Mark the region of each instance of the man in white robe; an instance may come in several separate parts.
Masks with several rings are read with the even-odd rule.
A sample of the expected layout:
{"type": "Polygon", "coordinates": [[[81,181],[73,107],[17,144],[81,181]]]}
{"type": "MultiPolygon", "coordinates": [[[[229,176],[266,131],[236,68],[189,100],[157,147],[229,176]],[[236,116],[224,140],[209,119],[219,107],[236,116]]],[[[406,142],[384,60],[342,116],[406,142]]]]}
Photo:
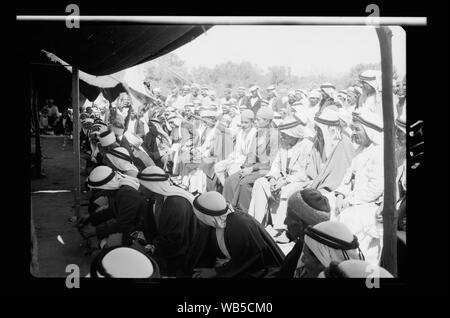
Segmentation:
{"type": "Polygon", "coordinates": [[[346,225],[358,239],[361,248],[367,260],[372,263],[377,264],[381,255],[381,247],[382,237],[376,215],[378,209],[381,202],[384,189],[383,145],[382,141],[383,137],[383,124],[381,119],[374,113],[366,109],[362,109],[359,113],[354,113],[352,125],[353,134],[352,140],[359,145],[356,151],[353,159],[340,185],[335,191],[336,200],[335,205],[335,210],[336,214],[331,214],[331,219],[336,219],[346,225]]]}
{"type": "MultiPolygon", "coordinates": [[[[307,128],[305,122],[295,117],[287,117],[279,127],[281,138],[280,147],[272,165],[271,169],[267,175],[256,180],[252,190],[252,198],[249,208],[249,214],[256,218],[260,223],[265,224],[269,223],[270,212],[268,213],[279,198],[279,204],[276,210],[276,218],[273,223],[273,229],[285,229],[284,219],[286,215],[287,203],[288,197],[301,188],[303,184],[307,179],[306,172],[306,166],[313,144],[310,139],[304,138],[307,128]]],[[[276,235],[274,230],[269,227],[267,229],[272,236],[276,235]]]]}
{"type": "Polygon", "coordinates": [[[192,156],[190,153],[186,156],[189,161],[188,168],[183,172],[182,185],[192,193],[202,193],[206,191],[209,183],[210,187],[214,182],[214,174],[212,166],[215,162],[218,150],[218,145],[214,142],[217,135],[219,121],[215,124],[214,120],[217,116],[217,107],[211,107],[200,110],[200,116],[203,120],[198,120],[194,122],[193,133],[193,145],[192,156]],[[210,181],[208,182],[208,177],[210,181]]]}

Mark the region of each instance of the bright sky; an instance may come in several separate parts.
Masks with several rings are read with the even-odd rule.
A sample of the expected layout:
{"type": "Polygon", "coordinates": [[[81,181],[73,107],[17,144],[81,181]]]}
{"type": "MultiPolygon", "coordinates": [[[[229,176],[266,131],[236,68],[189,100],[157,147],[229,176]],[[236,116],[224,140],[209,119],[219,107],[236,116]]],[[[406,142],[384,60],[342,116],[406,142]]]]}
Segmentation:
{"type": "MultiPolygon", "coordinates": [[[[265,70],[270,66],[276,65],[291,66],[293,74],[300,76],[321,73],[325,75],[338,75],[348,72],[351,67],[359,63],[380,63],[380,52],[378,38],[374,28],[369,26],[266,26],[215,26],[191,42],[174,51],[182,60],[186,61],[188,68],[204,65],[210,67],[229,61],[235,62],[250,61],[265,70]]],[[[392,27],[393,35],[392,41],[393,53],[393,62],[399,74],[406,74],[406,34],[401,27],[392,27]]]]}

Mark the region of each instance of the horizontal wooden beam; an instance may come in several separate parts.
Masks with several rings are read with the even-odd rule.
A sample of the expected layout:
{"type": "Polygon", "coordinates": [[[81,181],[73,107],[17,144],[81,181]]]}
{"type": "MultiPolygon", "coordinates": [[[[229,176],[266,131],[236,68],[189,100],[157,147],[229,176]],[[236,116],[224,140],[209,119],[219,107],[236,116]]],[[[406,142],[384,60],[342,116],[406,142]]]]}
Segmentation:
{"type": "Polygon", "coordinates": [[[210,25],[227,25],[252,24],[256,25],[265,24],[281,25],[285,24],[300,25],[401,25],[405,26],[408,25],[423,26],[427,25],[427,17],[371,17],[367,16],[359,17],[323,17],[319,16],[313,17],[300,16],[289,17],[261,16],[257,17],[247,16],[71,16],[46,15],[48,16],[16,15],[17,21],[32,21],[36,22],[41,21],[45,22],[58,21],[65,21],[68,19],[75,19],[81,22],[124,22],[143,23],[166,24],[191,24],[195,25],[199,24],[210,25]]]}

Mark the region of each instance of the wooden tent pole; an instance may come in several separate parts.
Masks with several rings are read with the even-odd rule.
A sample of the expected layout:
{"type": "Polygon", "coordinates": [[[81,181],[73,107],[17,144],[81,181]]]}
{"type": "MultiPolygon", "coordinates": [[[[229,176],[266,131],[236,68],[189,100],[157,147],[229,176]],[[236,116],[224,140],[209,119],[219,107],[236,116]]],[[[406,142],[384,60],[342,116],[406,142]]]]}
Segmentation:
{"type": "Polygon", "coordinates": [[[382,78],[382,104],[384,128],[384,199],[382,216],[383,218],[383,240],[382,265],[395,277],[397,277],[397,220],[395,203],[396,201],[396,178],[395,145],[395,134],[392,85],[393,68],[392,59],[392,31],[387,27],[377,27],[376,30],[380,43],[382,78]]]}
{"type": "Polygon", "coordinates": [[[30,208],[30,214],[31,220],[30,218],[31,244],[31,251],[30,270],[31,274],[36,277],[39,273],[39,269],[38,248],[38,243],[35,226],[34,222],[33,207],[32,203],[31,201],[30,208]]]}
{"type": "Polygon", "coordinates": [[[37,92],[34,86],[33,77],[32,73],[30,73],[30,100],[35,129],[35,168],[37,178],[43,177],[42,170],[42,153],[41,148],[40,131],[39,112],[37,104],[38,104],[37,92]]]}
{"type": "Polygon", "coordinates": [[[72,78],[72,97],[73,119],[73,138],[74,160],[74,198],[75,216],[78,217],[80,212],[80,173],[80,138],[79,115],[79,72],[77,67],[73,67],[72,78]]]}

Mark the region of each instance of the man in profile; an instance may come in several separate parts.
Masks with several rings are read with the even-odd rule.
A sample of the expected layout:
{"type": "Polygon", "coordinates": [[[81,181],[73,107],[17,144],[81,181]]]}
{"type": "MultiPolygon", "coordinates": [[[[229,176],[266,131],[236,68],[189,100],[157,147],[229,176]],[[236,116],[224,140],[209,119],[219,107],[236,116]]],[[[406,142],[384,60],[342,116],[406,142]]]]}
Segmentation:
{"type": "Polygon", "coordinates": [[[359,75],[359,81],[361,85],[362,90],[362,94],[360,98],[359,103],[360,107],[366,108],[370,111],[376,114],[380,117],[382,117],[382,102],[381,95],[380,72],[373,70],[367,70],[359,75]]]}
{"type": "Polygon", "coordinates": [[[269,104],[268,106],[275,112],[279,112],[283,105],[281,98],[279,97],[274,85],[271,85],[266,89],[267,93],[267,97],[269,104]]]}

